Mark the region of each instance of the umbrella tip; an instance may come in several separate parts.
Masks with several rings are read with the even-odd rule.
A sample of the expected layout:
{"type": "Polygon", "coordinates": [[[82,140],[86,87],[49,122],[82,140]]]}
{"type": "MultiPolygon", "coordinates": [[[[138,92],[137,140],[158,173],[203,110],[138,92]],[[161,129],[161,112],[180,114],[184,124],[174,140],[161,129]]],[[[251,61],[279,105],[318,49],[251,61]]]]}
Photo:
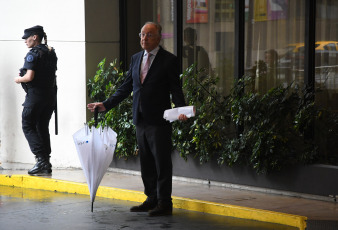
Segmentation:
{"type": "Polygon", "coordinates": [[[91,212],[93,212],[93,203],[95,202],[92,202],[91,207],[91,212]]]}

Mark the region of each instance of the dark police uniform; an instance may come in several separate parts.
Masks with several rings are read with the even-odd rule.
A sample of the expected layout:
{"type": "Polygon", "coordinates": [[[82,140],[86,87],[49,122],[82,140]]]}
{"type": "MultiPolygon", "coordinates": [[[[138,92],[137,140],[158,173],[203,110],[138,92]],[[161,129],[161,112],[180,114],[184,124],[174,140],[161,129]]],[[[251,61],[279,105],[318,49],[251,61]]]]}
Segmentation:
{"type": "Polygon", "coordinates": [[[24,73],[28,70],[33,70],[35,73],[34,78],[31,82],[25,83],[21,83],[26,92],[26,97],[23,106],[24,106],[22,114],[22,128],[31,150],[37,159],[37,164],[32,169],[28,171],[29,174],[46,173],[52,173],[51,165],[49,160],[51,152],[50,136],[49,131],[49,124],[51,117],[56,105],[56,77],[55,73],[57,69],[57,57],[53,48],[48,47],[43,43],[32,48],[26,55],[24,65],[20,72],[24,73]]]}

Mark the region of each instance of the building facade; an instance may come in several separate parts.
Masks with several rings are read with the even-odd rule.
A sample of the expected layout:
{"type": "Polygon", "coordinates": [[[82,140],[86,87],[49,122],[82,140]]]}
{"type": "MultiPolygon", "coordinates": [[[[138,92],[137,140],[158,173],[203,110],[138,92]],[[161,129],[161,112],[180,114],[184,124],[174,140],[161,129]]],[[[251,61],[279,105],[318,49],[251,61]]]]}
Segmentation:
{"type": "Polygon", "coordinates": [[[194,63],[199,67],[206,68],[220,77],[217,87],[218,91],[225,95],[229,94],[235,80],[246,75],[256,76],[255,87],[256,92],[264,93],[279,84],[286,85],[295,82],[301,86],[310,85],[315,92],[315,102],[334,111],[338,109],[338,14],[338,1],[332,0],[240,0],[75,0],[50,0],[47,5],[43,0],[26,1],[22,0],[14,0],[10,1],[0,0],[0,19],[1,23],[0,40],[0,84],[2,88],[0,96],[0,162],[9,162],[33,163],[34,159],[30,151],[21,129],[21,115],[24,93],[20,86],[15,84],[14,80],[23,64],[23,58],[28,50],[21,38],[24,29],[36,25],[43,25],[48,37],[48,43],[55,48],[59,59],[58,66],[58,116],[59,134],[54,136],[55,126],[51,121],[52,164],[57,167],[80,167],[72,137],[73,133],[82,127],[90,115],[85,107],[88,102],[86,83],[95,73],[98,62],[104,58],[111,61],[116,58],[122,62],[122,67],[127,71],[131,55],[141,50],[138,34],[143,24],[148,21],[155,21],[163,26],[161,46],[179,57],[182,70],[194,63]],[[261,68],[257,63],[264,63],[268,73],[265,79],[259,79],[261,68]]]}

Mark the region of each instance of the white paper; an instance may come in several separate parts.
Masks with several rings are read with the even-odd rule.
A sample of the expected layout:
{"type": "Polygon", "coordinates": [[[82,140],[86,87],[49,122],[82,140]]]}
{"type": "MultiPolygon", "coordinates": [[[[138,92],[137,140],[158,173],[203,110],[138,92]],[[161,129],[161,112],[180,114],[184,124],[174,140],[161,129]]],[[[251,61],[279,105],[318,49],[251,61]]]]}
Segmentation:
{"type": "Polygon", "coordinates": [[[172,109],[166,110],[164,112],[163,118],[171,122],[178,120],[179,115],[182,114],[186,115],[189,118],[195,116],[195,107],[193,106],[186,106],[184,107],[180,107],[172,109]]]}

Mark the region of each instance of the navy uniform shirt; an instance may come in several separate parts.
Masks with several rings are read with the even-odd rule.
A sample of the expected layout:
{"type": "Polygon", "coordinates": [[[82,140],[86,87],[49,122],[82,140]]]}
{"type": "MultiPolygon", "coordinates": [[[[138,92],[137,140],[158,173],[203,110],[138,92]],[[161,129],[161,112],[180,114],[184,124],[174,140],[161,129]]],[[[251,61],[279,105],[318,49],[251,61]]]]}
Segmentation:
{"type": "MultiPolygon", "coordinates": [[[[25,102],[24,102],[23,106],[29,107],[32,106],[37,103],[41,103],[52,102],[54,99],[54,90],[50,88],[46,89],[39,87],[35,87],[38,85],[44,85],[45,83],[43,78],[47,78],[48,77],[43,74],[45,69],[49,67],[43,66],[40,65],[43,64],[38,62],[44,61],[39,56],[39,49],[36,49],[32,48],[27,54],[25,58],[23,69],[27,70],[31,70],[35,71],[35,73],[33,81],[31,82],[26,83],[28,87],[28,89],[25,102]]],[[[47,52],[48,52],[48,50],[45,46],[41,46],[40,50],[41,49],[47,52]]]]}
{"type": "Polygon", "coordinates": [[[25,60],[23,68],[24,69],[28,70],[32,70],[36,71],[37,62],[38,58],[38,54],[36,53],[32,50],[30,50],[27,54],[24,60],[25,60]]]}

